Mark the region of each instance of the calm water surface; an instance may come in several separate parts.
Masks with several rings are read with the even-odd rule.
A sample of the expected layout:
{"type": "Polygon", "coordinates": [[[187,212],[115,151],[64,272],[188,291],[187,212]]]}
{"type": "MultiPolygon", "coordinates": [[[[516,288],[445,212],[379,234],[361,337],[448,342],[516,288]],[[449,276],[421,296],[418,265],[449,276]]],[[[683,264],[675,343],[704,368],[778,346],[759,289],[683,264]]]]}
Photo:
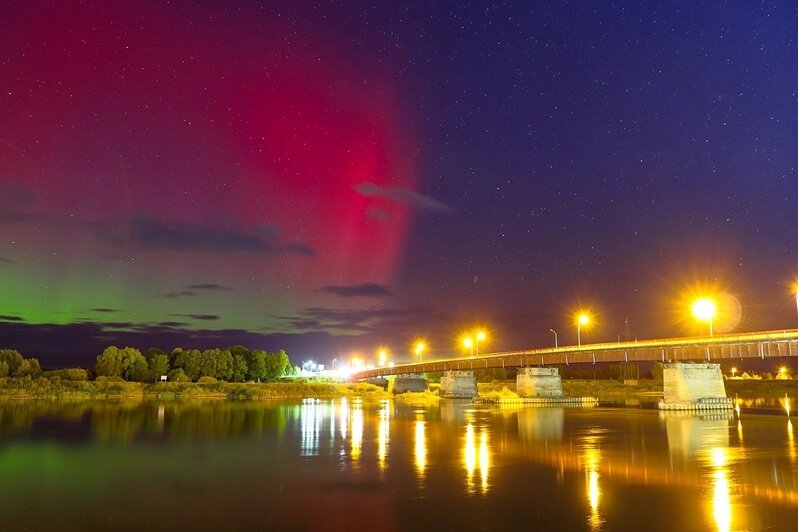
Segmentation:
{"type": "Polygon", "coordinates": [[[309,400],[277,403],[66,403],[0,402],[0,530],[513,530],[798,530],[798,461],[793,424],[784,410],[765,413],[743,407],[739,416],[662,415],[656,410],[633,408],[497,408],[446,401],[434,406],[410,406],[396,402],[368,403],[350,400],[309,400]]]}

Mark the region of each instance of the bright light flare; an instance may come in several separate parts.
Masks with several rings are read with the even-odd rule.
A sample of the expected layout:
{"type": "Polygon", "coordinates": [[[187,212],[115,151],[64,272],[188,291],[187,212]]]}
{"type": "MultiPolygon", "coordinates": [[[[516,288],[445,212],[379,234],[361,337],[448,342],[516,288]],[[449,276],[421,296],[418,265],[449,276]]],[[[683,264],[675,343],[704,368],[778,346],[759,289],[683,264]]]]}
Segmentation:
{"type": "Polygon", "coordinates": [[[693,303],[692,310],[693,315],[698,319],[704,321],[710,321],[715,317],[717,310],[716,305],[712,299],[708,298],[700,298],[693,303]]]}

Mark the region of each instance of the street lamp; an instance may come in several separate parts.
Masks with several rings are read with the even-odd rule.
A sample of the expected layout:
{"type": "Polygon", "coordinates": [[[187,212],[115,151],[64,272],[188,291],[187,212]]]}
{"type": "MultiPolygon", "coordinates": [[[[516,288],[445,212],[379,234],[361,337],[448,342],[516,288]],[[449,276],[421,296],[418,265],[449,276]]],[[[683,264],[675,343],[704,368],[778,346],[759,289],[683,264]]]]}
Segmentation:
{"type": "Polygon", "coordinates": [[[381,366],[385,366],[385,365],[387,361],[387,350],[383,348],[379,350],[378,354],[379,360],[379,362],[381,366]]]}
{"type": "Polygon", "coordinates": [[[554,335],[555,341],[555,348],[558,348],[558,337],[557,333],[554,329],[550,329],[550,333],[551,331],[554,335]]]}
{"type": "Polygon", "coordinates": [[[465,337],[463,340],[463,345],[468,351],[472,357],[474,353],[473,348],[474,344],[472,338],[470,337],[465,337]]]}
{"type": "Polygon", "coordinates": [[[421,357],[422,353],[426,348],[426,344],[422,341],[418,341],[415,346],[415,352],[417,357],[417,361],[420,363],[421,361],[421,357]]]}
{"type": "Polygon", "coordinates": [[[692,306],[693,315],[699,320],[708,322],[710,338],[713,336],[713,329],[712,320],[716,313],[716,307],[714,302],[708,298],[702,298],[695,301],[692,306]]]}
{"type": "Polygon", "coordinates": [[[577,334],[578,346],[581,346],[581,326],[590,324],[590,317],[587,313],[583,312],[578,315],[576,320],[577,324],[577,334]]]}
{"type": "Polygon", "coordinates": [[[486,336],[485,332],[481,330],[480,330],[476,332],[475,337],[475,355],[478,356],[479,354],[479,342],[485,340],[486,336]]]}

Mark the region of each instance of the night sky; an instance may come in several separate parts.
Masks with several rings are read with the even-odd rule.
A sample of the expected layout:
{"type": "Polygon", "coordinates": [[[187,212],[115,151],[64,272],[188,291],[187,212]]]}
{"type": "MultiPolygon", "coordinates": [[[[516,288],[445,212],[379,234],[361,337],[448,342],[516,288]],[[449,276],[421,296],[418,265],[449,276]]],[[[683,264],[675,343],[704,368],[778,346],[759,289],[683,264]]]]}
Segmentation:
{"type": "Polygon", "coordinates": [[[372,354],[383,344],[401,361],[415,337],[427,338],[433,356],[454,352],[460,332],[479,324],[490,332],[485,351],[552,345],[554,327],[563,343],[575,343],[574,310],[590,307],[595,318],[583,341],[616,340],[626,321],[639,339],[705,333],[705,326],[687,318],[686,303],[693,294],[716,293],[721,303],[716,332],[798,327],[792,283],[798,273],[798,11],[794,2],[658,3],[621,2],[487,3],[451,4],[390,2],[380,5],[292,2],[28,2],[0,3],[0,344],[40,358],[47,365],[89,364],[105,345],[212,347],[242,343],[252,348],[286,349],[294,361],[372,354]]]}

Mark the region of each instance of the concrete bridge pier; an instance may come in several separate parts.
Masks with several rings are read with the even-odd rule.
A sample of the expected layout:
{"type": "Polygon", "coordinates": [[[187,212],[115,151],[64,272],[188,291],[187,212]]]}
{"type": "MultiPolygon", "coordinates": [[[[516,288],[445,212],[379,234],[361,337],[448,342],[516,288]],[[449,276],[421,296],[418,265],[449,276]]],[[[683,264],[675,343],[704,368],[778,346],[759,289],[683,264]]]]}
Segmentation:
{"type": "Polygon", "coordinates": [[[732,400],[726,396],[725,386],[719,364],[709,363],[669,363],[664,365],[663,372],[663,385],[664,393],[663,398],[659,403],[659,408],[665,410],[721,410],[733,408],[732,400]]]}
{"type": "Polygon", "coordinates": [[[526,368],[522,368],[517,375],[516,388],[518,395],[522,397],[537,398],[562,398],[564,395],[561,377],[558,368],[548,367],[530,367],[526,368]]]}
{"type": "Polygon", "coordinates": [[[475,376],[473,371],[467,371],[452,370],[445,371],[440,381],[439,396],[445,398],[462,398],[471,399],[477,396],[477,388],[475,376]]]}
{"type": "Polygon", "coordinates": [[[408,392],[425,392],[428,388],[428,381],[419,374],[406,374],[404,375],[398,375],[393,379],[391,379],[392,387],[389,382],[389,387],[388,391],[396,394],[400,394],[408,392]]]}

